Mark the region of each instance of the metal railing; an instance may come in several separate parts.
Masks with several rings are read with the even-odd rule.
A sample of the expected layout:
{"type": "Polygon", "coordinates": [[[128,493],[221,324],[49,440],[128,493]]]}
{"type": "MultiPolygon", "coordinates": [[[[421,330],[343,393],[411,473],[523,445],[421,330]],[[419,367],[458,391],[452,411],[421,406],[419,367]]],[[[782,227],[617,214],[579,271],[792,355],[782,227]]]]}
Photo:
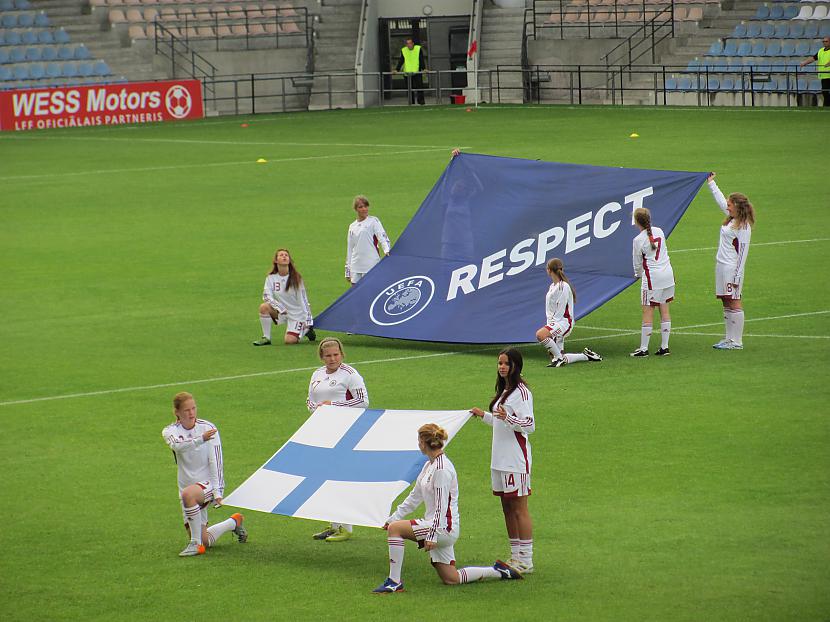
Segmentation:
{"type": "Polygon", "coordinates": [[[672,3],[654,16],[651,20],[639,27],[623,41],[612,49],[600,59],[604,63],[609,74],[608,79],[612,84],[617,79],[622,85],[623,77],[622,73],[630,70],[636,62],[648,54],[652,65],[656,62],[656,46],[668,38],[674,37],[674,4],[672,3]]]}
{"type": "Polygon", "coordinates": [[[154,53],[170,60],[170,76],[173,78],[185,76],[202,80],[204,100],[208,100],[212,94],[210,90],[210,84],[216,75],[216,67],[205,58],[189,46],[186,41],[180,38],[162,24],[155,22],[154,27],[154,53]]]}
{"type": "MultiPolygon", "coordinates": [[[[691,71],[684,67],[661,66],[631,67],[624,72],[614,68],[610,84],[608,68],[603,65],[535,65],[528,68],[504,66],[478,72],[477,81],[484,101],[491,103],[522,102],[526,103],[674,105],[711,106],[724,104],[750,106],[771,104],[785,106],[801,105],[816,92],[806,80],[807,71],[760,71],[749,67],[743,71],[691,71]],[[521,81],[506,78],[522,73],[521,81]],[[726,83],[734,85],[724,89],[726,83]]],[[[346,71],[312,75],[303,73],[277,74],[250,74],[204,78],[205,90],[214,93],[205,102],[220,112],[237,114],[307,110],[310,98],[316,96],[329,109],[358,107],[360,94],[376,98],[380,106],[404,104],[413,100],[413,91],[409,82],[404,87],[390,88],[388,79],[395,74],[388,72],[357,73],[346,71]],[[364,88],[344,88],[338,84],[363,84],[364,88]]],[[[450,104],[454,97],[457,104],[460,88],[451,86],[453,71],[425,71],[423,91],[429,103],[450,104]]]]}
{"type": "MultiPolygon", "coordinates": [[[[644,27],[657,13],[661,13],[667,8],[667,3],[653,0],[643,0],[636,4],[618,4],[618,0],[608,3],[604,0],[587,0],[585,6],[566,6],[566,0],[560,0],[553,11],[548,10],[543,13],[538,8],[538,0],[534,0],[532,8],[534,39],[538,30],[545,31],[557,30],[559,39],[565,39],[567,34],[579,38],[592,38],[598,34],[608,38],[613,32],[613,38],[619,38],[621,31],[639,26],[644,27]],[[633,14],[633,10],[637,11],[636,19],[629,20],[625,17],[633,14]]],[[[672,1],[671,6],[672,20],[674,17],[674,6],[672,1]]]]}

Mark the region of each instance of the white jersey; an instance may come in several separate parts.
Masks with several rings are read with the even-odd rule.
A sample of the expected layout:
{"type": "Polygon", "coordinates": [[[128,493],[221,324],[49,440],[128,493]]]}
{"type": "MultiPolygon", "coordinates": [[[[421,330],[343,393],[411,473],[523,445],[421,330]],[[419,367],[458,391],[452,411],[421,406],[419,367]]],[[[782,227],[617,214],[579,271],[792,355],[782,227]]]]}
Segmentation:
{"type": "Polygon", "coordinates": [[[502,404],[503,394],[496,405],[502,405],[507,415],[505,420],[494,417],[492,413],[486,411],[483,418],[485,423],[493,427],[491,466],[492,469],[517,473],[530,473],[532,461],[531,448],[528,435],[535,431],[535,422],[533,412],[533,397],[526,384],[520,383],[516,389],[511,393],[502,404]]]}
{"type": "MultiPolygon", "coordinates": [[[[751,227],[748,223],[738,229],[730,222],[720,227],[720,237],[716,260],[718,264],[734,269],[733,277],[731,283],[738,284],[742,282],[751,236],[751,227]]],[[[726,198],[712,179],[708,186],[722,212],[728,216],[728,210],[726,198]]]]}
{"type": "Polygon", "coordinates": [[[558,324],[567,326],[569,331],[573,324],[573,309],[574,303],[573,294],[570,285],[563,280],[556,283],[552,283],[546,295],[546,306],[547,326],[554,327],[558,324]]]}
{"type": "Polygon", "coordinates": [[[364,274],[380,261],[378,246],[381,246],[385,254],[390,253],[390,244],[389,239],[379,219],[373,216],[368,216],[362,221],[355,220],[349,227],[347,241],[347,250],[345,266],[345,278],[351,278],[352,274],[364,274]]]}
{"type": "Polygon", "coordinates": [[[658,227],[651,227],[652,235],[656,248],[652,248],[647,231],[643,230],[633,239],[633,263],[635,277],[642,277],[642,288],[650,290],[664,289],[675,285],[673,271],[670,261],[665,235],[662,229],[658,227]]]}
{"type": "Polygon", "coordinates": [[[312,375],[310,382],[307,403],[309,411],[313,413],[321,402],[330,401],[332,405],[360,408],[366,408],[369,404],[369,399],[364,380],[355,369],[345,364],[341,365],[333,374],[329,374],[325,366],[318,368],[312,375]]]}
{"type": "Polygon", "coordinates": [[[436,532],[440,531],[457,536],[460,532],[460,518],[458,506],[458,498],[459,492],[457,474],[454,466],[447,456],[440,454],[431,461],[427,461],[418,476],[412,491],[387,520],[387,524],[402,519],[423,503],[425,507],[425,521],[429,522],[430,528],[426,541],[437,542],[436,532]]]}
{"type": "Polygon", "coordinates": [[[283,276],[278,274],[268,274],[263,289],[263,300],[279,313],[286,313],[291,320],[304,322],[309,326],[314,324],[303,281],[298,288],[287,289],[288,275],[283,276]]]}
{"type": "Polygon", "coordinates": [[[197,419],[193,428],[189,430],[185,429],[178,421],[164,428],[162,433],[166,442],[173,452],[178,469],[178,481],[179,493],[188,486],[200,482],[210,482],[215,496],[220,498],[224,496],[224,483],[222,449],[218,431],[210,440],[204,441],[202,435],[207,431],[217,427],[206,420],[197,419]]]}

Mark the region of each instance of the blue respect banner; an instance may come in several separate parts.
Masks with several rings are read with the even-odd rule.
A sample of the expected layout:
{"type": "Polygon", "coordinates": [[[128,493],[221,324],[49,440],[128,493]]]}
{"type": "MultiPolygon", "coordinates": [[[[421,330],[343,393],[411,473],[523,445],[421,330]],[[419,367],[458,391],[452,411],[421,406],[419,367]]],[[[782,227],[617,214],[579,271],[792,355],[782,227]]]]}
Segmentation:
{"type": "Polygon", "coordinates": [[[670,235],[709,173],[601,167],[498,157],[465,153],[454,157],[392,249],[392,254],[374,267],[357,285],[349,290],[315,319],[315,328],[400,339],[465,343],[514,343],[535,341],[535,331],[546,322],[544,300],[550,281],[544,266],[549,258],[560,257],[577,294],[576,320],[588,314],[634,283],[631,243],[638,231],[632,222],[632,210],[644,206],[652,212],[652,221],[670,235]]]}

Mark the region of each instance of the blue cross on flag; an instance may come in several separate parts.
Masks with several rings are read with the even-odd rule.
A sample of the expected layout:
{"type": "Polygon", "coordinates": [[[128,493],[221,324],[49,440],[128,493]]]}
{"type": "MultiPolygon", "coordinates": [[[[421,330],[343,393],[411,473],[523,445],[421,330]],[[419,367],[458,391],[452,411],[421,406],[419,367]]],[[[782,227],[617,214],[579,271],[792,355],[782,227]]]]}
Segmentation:
{"type": "Polygon", "coordinates": [[[320,406],[292,437],[270,459],[224,500],[226,505],[289,516],[359,525],[380,527],[390,514],[393,502],[417,477],[427,458],[418,450],[417,429],[427,423],[435,423],[446,429],[450,441],[471,415],[468,411],[427,411],[363,409],[328,406],[320,406]]]}

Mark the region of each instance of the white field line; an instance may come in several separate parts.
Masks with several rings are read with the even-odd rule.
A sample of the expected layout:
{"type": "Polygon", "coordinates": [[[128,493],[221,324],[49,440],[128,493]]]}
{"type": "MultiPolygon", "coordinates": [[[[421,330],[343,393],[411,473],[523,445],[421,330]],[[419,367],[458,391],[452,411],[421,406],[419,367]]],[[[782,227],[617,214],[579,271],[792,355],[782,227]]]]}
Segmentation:
{"type": "MultiPolygon", "coordinates": [[[[218,167],[248,165],[256,165],[255,161],[250,159],[243,161],[232,161],[212,163],[176,165],[167,166],[107,169],[102,169],[73,172],[10,176],[0,177],[0,181],[5,181],[70,177],[103,174],[143,172],[186,169],[209,167],[218,167]]],[[[268,163],[292,162],[312,160],[341,159],[345,158],[389,156],[390,152],[372,152],[332,155],[326,155],[268,159],[268,163]]],[[[394,153],[396,154],[424,153],[438,151],[445,151],[445,148],[432,148],[400,151],[394,153]]]]}
{"type": "MultiPolygon", "coordinates": [[[[257,377],[280,375],[289,373],[314,371],[318,366],[280,370],[275,370],[228,376],[156,384],[60,395],[0,402],[0,407],[83,397],[88,397],[179,386],[245,379],[257,377]]],[[[355,365],[364,365],[450,356],[472,352],[479,352],[502,347],[494,344],[461,351],[454,351],[360,361],[351,364],[355,365]]],[[[606,335],[573,338],[568,341],[593,341],[640,334],[639,330],[632,330],[606,335]]],[[[830,310],[796,314],[749,319],[745,321],[763,321],[828,314],[830,310]]],[[[674,327],[673,332],[677,333],[688,329],[721,325],[721,322],[683,327],[674,327]]],[[[623,330],[621,329],[604,329],[596,327],[589,327],[598,330],[623,330]]],[[[517,347],[526,347],[537,344],[521,344],[517,347]]],[[[776,336],[778,335],[756,335],[757,337],[776,336]]],[[[792,336],[796,338],[807,338],[800,336],[792,336]]],[[[815,338],[827,338],[822,335],[815,338]]]]}
{"type": "Polygon", "coordinates": [[[2,137],[3,140],[30,141],[52,141],[56,140],[122,142],[174,143],[208,145],[271,146],[322,147],[356,147],[379,148],[404,148],[443,149],[451,152],[457,145],[448,146],[430,145],[396,144],[370,143],[340,143],[282,142],[265,142],[243,141],[152,138],[118,137],[102,136],[98,137],[62,135],[52,136],[42,136],[14,135],[9,137],[2,137]]]}
{"type": "MultiPolygon", "coordinates": [[[[763,338],[767,337],[774,338],[783,338],[804,339],[813,340],[830,339],[830,336],[824,335],[794,335],[772,334],[746,334],[745,332],[744,337],[759,338],[763,338]]],[[[708,336],[724,338],[723,332],[716,333],[694,332],[678,329],[677,331],[673,330],[673,334],[680,335],[708,336]]]]}
{"type": "MultiPolygon", "coordinates": [[[[759,246],[768,246],[792,244],[807,243],[827,241],[830,241],[830,238],[813,238],[815,239],[792,240],[784,240],[772,242],[751,243],[750,245],[752,249],[759,246]]],[[[670,250],[671,254],[702,251],[715,251],[719,247],[700,247],[698,248],[676,249],[670,250]]]]}

